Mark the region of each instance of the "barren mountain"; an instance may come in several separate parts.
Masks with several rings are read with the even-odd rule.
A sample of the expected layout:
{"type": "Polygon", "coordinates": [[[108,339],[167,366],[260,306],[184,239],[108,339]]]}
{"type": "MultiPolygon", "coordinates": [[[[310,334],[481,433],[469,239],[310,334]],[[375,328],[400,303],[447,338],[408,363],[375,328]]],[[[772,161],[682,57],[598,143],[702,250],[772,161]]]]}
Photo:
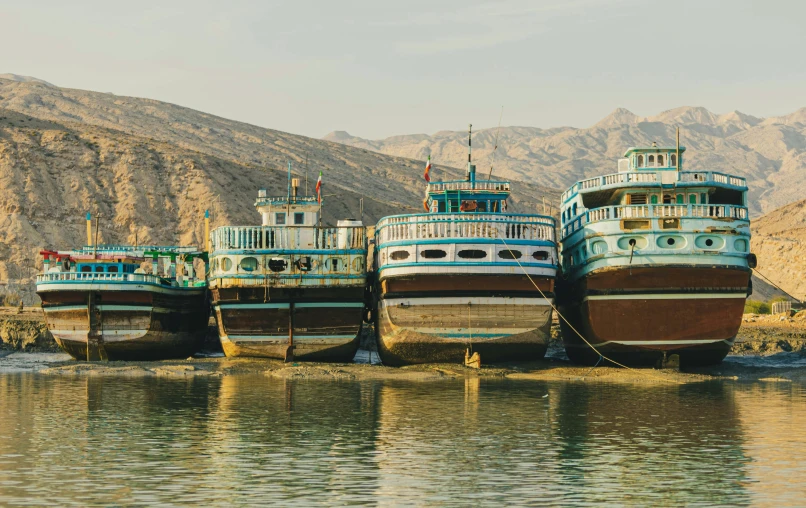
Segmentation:
{"type": "MultiPolygon", "coordinates": [[[[301,177],[304,189],[306,159],[311,192],[320,169],[323,173],[324,223],[334,223],[337,218],[359,217],[359,200],[364,197],[364,220],[370,225],[384,215],[420,211],[423,192],[423,161],[411,160],[236,122],[157,101],[60,88],[34,81],[0,80],[0,281],[24,287],[30,295],[32,276],[41,263],[37,254],[41,248],[68,249],[85,243],[84,213],[88,210],[101,217],[101,240],[111,243],[172,243],[202,245],[203,211],[210,208],[214,225],[258,223],[259,217],[252,206],[260,187],[283,195],[286,191],[287,160],[292,162],[294,176],[301,177]]],[[[544,196],[549,203],[558,200],[558,191],[542,189],[532,184],[517,184],[513,198],[515,211],[534,211],[544,196]]],[[[458,177],[463,171],[438,165],[440,174],[458,177]]]]}
{"type": "MultiPolygon", "coordinates": [[[[746,177],[750,188],[750,208],[753,216],[768,212],[806,195],[806,180],[797,177],[806,169],[806,107],[784,117],[761,119],[738,112],[718,115],[699,107],[681,107],[650,117],[639,117],[624,109],[619,109],[589,128],[562,127],[553,129],[526,127],[506,127],[480,130],[473,134],[473,151],[480,171],[488,172],[492,164],[494,175],[533,182],[542,185],[564,189],[580,179],[616,171],[616,163],[628,147],[648,144],[675,145],[675,128],[681,128],[681,144],[686,147],[685,167],[689,169],[721,171],[746,177]]],[[[351,136],[342,130],[325,136],[328,140],[392,155],[422,159],[430,154],[435,163],[461,167],[467,158],[467,133],[463,131],[442,131],[431,135],[423,134],[401,135],[379,140],[369,140],[351,136]]]]}
{"type": "Polygon", "coordinates": [[[797,299],[806,300],[806,200],[801,200],[778,209],[754,221],[752,225],[753,236],[751,244],[752,250],[758,257],[758,270],[777,285],[797,299]]]}

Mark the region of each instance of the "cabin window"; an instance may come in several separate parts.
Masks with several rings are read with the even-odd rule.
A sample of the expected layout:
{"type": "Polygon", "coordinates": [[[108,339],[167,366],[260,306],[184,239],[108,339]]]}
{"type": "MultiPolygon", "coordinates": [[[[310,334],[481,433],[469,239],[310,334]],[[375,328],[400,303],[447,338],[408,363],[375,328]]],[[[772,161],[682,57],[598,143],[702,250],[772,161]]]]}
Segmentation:
{"type": "Polygon", "coordinates": [[[275,224],[278,225],[285,225],[286,223],[286,213],[284,212],[279,212],[275,213],[275,224]]]}
{"type": "Polygon", "coordinates": [[[232,269],[232,260],[229,258],[223,258],[221,261],[221,266],[224,271],[228,271],[232,269]]]}
{"type": "Polygon", "coordinates": [[[682,194],[677,194],[676,197],[676,203],[679,204],[684,204],[684,195],[682,194]]]}
{"type": "Polygon", "coordinates": [[[284,271],[287,267],[288,264],[286,260],[281,258],[273,258],[268,261],[268,267],[271,271],[276,273],[284,271]]]}
{"type": "Polygon", "coordinates": [[[482,259],[487,257],[487,252],[482,250],[474,249],[466,249],[464,250],[460,250],[457,255],[461,258],[466,259],[482,259]]]}
{"type": "Polygon", "coordinates": [[[705,193],[701,193],[700,196],[700,203],[702,204],[706,204],[707,202],[707,194],[705,193]]]}
{"type": "Polygon", "coordinates": [[[658,167],[664,167],[664,156],[661,154],[659,154],[657,158],[658,167]]]}
{"type": "Polygon", "coordinates": [[[118,266],[114,266],[114,265],[108,267],[108,272],[111,273],[118,273],[118,266]]]}
{"type": "Polygon", "coordinates": [[[677,158],[676,154],[671,154],[670,157],[670,166],[672,167],[676,167],[677,165],[677,158]]]}
{"type": "Polygon", "coordinates": [[[331,258],[330,263],[332,272],[333,271],[338,271],[341,269],[341,265],[340,260],[339,258],[331,258]]]}
{"type": "Polygon", "coordinates": [[[522,254],[519,250],[503,250],[498,252],[499,258],[504,259],[517,259],[521,258],[522,254]]]}
{"type": "Polygon", "coordinates": [[[444,201],[440,201],[438,204],[438,212],[443,213],[447,212],[446,211],[446,204],[444,201]]]}
{"type": "Polygon", "coordinates": [[[644,156],[640,154],[637,157],[637,167],[644,167],[644,156]]]}
{"type": "Polygon", "coordinates": [[[691,204],[697,204],[697,195],[695,194],[689,194],[688,196],[690,205],[691,204]]]}
{"type": "Polygon", "coordinates": [[[669,194],[664,194],[663,197],[663,204],[672,204],[673,200],[672,201],[672,196],[669,194]]]}
{"type": "Polygon", "coordinates": [[[486,212],[487,210],[487,201],[477,201],[477,212],[486,212]]]}
{"type": "Polygon", "coordinates": [[[296,212],[294,215],[294,224],[297,225],[303,225],[304,223],[304,213],[300,212],[296,212]]]}
{"type": "Polygon", "coordinates": [[[258,266],[258,262],[256,258],[252,257],[246,257],[241,260],[240,265],[241,269],[247,272],[251,272],[256,270],[258,266]]]}
{"type": "Polygon", "coordinates": [[[408,251],[402,250],[398,250],[400,251],[395,251],[390,254],[390,259],[395,260],[404,260],[408,258],[409,258],[410,253],[408,251]]]}
{"type": "Polygon", "coordinates": [[[628,200],[627,204],[634,205],[647,205],[647,194],[628,194],[628,200]]]}
{"type": "Polygon", "coordinates": [[[540,261],[547,260],[548,258],[548,253],[547,251],[539,250],[540,251],[535,251],[533,254],[533,258],[540,261]]]}
{"type": "Polygon", "coordinates": [[[444,258],[448,255],[444,250],[438,249],[427,249],[422,252],[422,257],[429,259],[435,259],[444,258]]]}
{"type": "Polygon", "coordinates": [[[575,217],[577,216],[577,205],[575,202],[572,207],[572,216],[575,217]]]}
{"type": "Polygon", "coordinates": [[[653,155],[648,155],[647,160],[647,166],[650,167],[655,167],[655,156],[653,155]]]}
{"type": "Polygon", "coordinates": [[[650,200],[651,204],[653,204],[653,205],[658,203],[658,196],[656,195],[651,195],[650,200]]]}
{"type": "Polygon", "coordinates": [[[81,267],[81,272],[91,272],[92,270],[93,269],[89,266],[85,265],[81,267]]]}
{"type": "Polygon", "coordinates": [[[104,267],[99,265],[100,266],[96,266],[95,271],[97,273],[103,273],[104,271],[104,267]]]}

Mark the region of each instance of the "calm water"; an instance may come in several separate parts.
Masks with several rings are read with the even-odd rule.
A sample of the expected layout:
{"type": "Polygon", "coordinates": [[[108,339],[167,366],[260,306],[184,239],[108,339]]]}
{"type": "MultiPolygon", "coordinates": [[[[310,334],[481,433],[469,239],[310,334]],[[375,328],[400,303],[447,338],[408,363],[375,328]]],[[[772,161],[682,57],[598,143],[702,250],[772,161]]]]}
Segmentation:
{"type": "Polygon", "coordinates": [[[521,503],[600,504],[802,505],[806,497],[806,389],[791,383],[709,383],[686,386],[622,386],[606,384],[468,381],[425,383],[277,381],[262,376],[191,380],[66,378],[21,373],[0,375],[0,504],[176,504],[199,503],[219,505],[259,503],[444,505],[521,503]]]}

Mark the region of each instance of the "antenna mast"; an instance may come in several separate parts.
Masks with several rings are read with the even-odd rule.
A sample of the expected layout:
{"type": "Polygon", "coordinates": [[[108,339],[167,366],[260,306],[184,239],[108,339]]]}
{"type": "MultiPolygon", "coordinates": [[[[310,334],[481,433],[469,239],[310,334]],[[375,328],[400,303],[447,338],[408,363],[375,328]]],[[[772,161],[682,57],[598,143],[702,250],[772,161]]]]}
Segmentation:
{"type": "Polygon", "coordinates": [[[494,148],[492,154],[492,158],[490,170],[488,176],[488,180],[490,180],[492,175],[493,167],[495,159],[495,154],[497,150],[499,136],[502,118],[503,112],[503,105],[501,111],[499,118],[499,122],[498,127],[496,133],[494,148]]]}
{"type": "Polygon", "coordinates": [[[468,131],[468,156],[467,177],[467,181],[474,181],[474,168],[471,163],[472,141],[472,124],[469,124],[468,131]]]}

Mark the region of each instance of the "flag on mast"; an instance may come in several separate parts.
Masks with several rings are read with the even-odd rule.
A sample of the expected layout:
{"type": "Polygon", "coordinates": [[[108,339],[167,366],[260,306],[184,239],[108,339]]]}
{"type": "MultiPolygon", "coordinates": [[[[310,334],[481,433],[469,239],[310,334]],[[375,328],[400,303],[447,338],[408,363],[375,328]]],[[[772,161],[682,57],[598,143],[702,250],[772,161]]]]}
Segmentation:
{"type": "Polygon", "coordinates": [[[319,204],[321,204],[321,195],[322,175],[322,171],[320,171],[319,174],[316,186],[317,199],[319,204]]]}
{"type": "Polygon", "coordinates": [[[431,164],[430,155],[429,155],[425,169],[424,176],[424,178],[426,182],[430,182],[430,176],[431,164]]]}

